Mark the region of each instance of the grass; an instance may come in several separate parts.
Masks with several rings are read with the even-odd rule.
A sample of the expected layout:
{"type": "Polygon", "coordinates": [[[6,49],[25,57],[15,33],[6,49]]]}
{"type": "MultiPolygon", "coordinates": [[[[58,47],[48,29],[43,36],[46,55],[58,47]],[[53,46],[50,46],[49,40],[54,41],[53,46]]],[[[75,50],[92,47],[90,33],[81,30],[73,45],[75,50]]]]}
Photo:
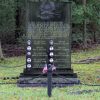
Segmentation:
{"type": "Polygon", "coordinates": [[[0,88],[1,89],[0,94],[0,100],[99,100],[100,98],[100,94],[99,92],[95,93],[96,92],[92,93],[88,93],[86,94],[84,93],[80,95],[74,95],[74,94],[72,95],[68,93],[72,91],[85,90],[83,89],[89,90],[91,89],[92,90],[96,89],[100,90],[100,87],[93,87],[81,86],[77,86],[62,88],[54,88],[52,92],[52,97],[50,98],[48,98],[46,91],[48,89],[44,88],[40,87],[41,88],[22,88],[24,89],[19,88],[15,85],[2,85],[0,88]]]}
{"type": "Polygon", "coordinates": [[[100,56],[100,46],[99,46],[94,49],[92,49],[84,51],[80,51],[73,53],[72,54],[72,62],[73,62],[85,59],[94,57],[99,56],[100,56]]]}
{"type": "MultiPolygon", "coordinates": [[[[100,92],[94,92],[88,93],[82,92],[84,93],[77,95],[79,94],[69,94],[70,92],[74,92],[84,90],[95,90],[95,89],[100,91],[100,86],[91,86],[77,85],[69,87],[61,88],[54,88],[52,92],[52,97],[50,98],[48,98],[47,93],[47,89],[45,88],[40,87],[32,88],[20,88],[16,86],[18,85],[0,85],[0,100],[100,100],[100,92]]],[[[78,77],[82,83],[93,84],[100,84],[100,63],[95,63],[91,64],[72,64],[72,66],[74,70],[78,75],[78,77]]],[[[24,71],[23,70],[24,66],[20,67],[14,67],[12,66],[23,65],[25,62],[25,57],[15,57],[11,58],[6,58],[5,61],[0,61],[0,77],[5,77],[10,76],[8,77],[15,76],[19,76],[20,73],[24,71]],[[13,67],[10,67],[11,66],[13,67]]],[[[75,61],[76,61],[90,57],[100,56],[100,49],[99,47],[94,50],[91,50],[83,52],[72,53],[72,62],[75,61]]],[[[15,82],[18,80],[7,80],[7,81],[0,79],[0,82],[15,82]]]]}

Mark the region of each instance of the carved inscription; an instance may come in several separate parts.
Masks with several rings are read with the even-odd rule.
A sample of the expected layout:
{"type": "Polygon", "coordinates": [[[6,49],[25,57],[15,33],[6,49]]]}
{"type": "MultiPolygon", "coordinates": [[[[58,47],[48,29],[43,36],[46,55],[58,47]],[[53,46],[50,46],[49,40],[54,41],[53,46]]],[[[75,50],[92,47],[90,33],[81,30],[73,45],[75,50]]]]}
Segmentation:
{"type": "MultiPolygon", "coordinates": [[[[43,67],[47,58],[48,42],[51,38],[54,42],[54,63],[56,67],[61,67],[70,68],[70,66],[69,66],[71,62],[70,59],[70,46],[69,48],[70,42],[70,23],[68,21],[62,22],[64,21],[43,21],[41,22],[37,21],[37,22],[33,20],[29,20],[28,25],[28,35],[29,39],[31,37],[33,41],[31,42],[33,43],[32,46],[33,46],[32,55],[33,61],[32,59],[33,67],[43,67]]],[[[43,14],[39,17],[47,19],[46,18],[43,14]]],[[[66,20],[68,20],[67,17],[66,20]]],[[[49,16],[51,17],[53,16],[49,16]]],[[[51,19],[53,18],[49,18],[51,19]]],[[[47,8],[46,9],[47,11],[47,8]]],[[[30,9],[29,10],[30,12],[30,9]]]]}

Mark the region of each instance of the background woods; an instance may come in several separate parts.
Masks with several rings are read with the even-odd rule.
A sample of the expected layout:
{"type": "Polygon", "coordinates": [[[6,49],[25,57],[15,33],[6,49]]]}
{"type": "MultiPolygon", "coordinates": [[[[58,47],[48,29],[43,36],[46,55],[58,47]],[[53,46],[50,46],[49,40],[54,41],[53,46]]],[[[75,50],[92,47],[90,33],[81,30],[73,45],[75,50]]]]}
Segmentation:
{"type": "MultiPolygon", "coordinates": [[[[82,48],[90,46],[95,43],[100,43],[100,0],[72,0],[72,46],[73,48],[82,47],[82,48]]],[[[20,44],[18,43],[22,44],[25,39],[25,0],[0,0],[0,43],[4,45],[3,46],[6,44],[12,44],[10,45],[20,44]]],[[[2,55],[1,52],[2,51],[0,47],[0,56],[2,55]]]]}
{"type": "Polygon", "coordinates": [[[72,18],[73,28],[72,26],[73,33],[72,37],[73,37],[72,41],[81,43],[81,42],[85,45],[96,43],[100,41],[99,39],[100,35],[100,28],[99,30],[100,24],[100,1],[98,0],[73,0],[73,5],[72,14],[72,18]]]}

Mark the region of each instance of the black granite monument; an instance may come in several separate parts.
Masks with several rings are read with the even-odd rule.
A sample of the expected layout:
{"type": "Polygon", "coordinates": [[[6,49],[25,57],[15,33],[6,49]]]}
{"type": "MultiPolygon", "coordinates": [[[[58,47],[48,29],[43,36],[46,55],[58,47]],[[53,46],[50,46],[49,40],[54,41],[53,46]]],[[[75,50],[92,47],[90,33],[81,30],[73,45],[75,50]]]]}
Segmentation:
{"type": "Polygon", "coordinates": [[[78,83],[79,81],[77,78],[77,74],[73,72],[73,70],[71,67],[71,2],[70,2],[66,0],[27,0],[26,5],[26,18],[27,36],[27,41],[26,60],[26,68],[25,68],[23,73],[21,73],[20,78],[18,81],[18,86],[46,86],[47,82],[47,76],[46,74],[42,74],[42,70],[45,65],[46,61],[47,63],[48,42],[49,40],[53,40],[54,42],[54,64],[56,67],[56,71],[53,72],[53,81],[52,81],[54,86],[58,86],[65,85],[73,83],[78,83]],[[66,78],[61,78],[64,77],[66,78]]]}

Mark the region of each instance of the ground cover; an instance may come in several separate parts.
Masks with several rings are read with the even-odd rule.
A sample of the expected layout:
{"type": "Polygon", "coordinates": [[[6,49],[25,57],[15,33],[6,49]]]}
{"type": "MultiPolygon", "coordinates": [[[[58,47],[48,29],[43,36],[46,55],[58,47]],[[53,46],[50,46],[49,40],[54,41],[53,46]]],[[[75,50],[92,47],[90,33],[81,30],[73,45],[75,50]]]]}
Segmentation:
{"type": "MultiPolygon", "coordinates": [[[[100,86],[95,86],[79,85],[75,85],[70,87],[58,88],[57,87],[53,89],[52,93],[52,97],[50,98],[48,98],[47,93],[47,89],[42,87],[34,88],[20,88],[15,84],[0,84],[0,100],[50,100],[48,99],[53,100],[100,100],[100,86]]],[[[80,78],[81,83],[86,84],[91,84],[91,85],[95,84],[100,85],[100,62],[93,62],[95,63],[83,64],[72,64],[72,66],[74,70],[78,75],[79,80],[80,78]]],[[[20,73],[23,72],[23,68],[25,67],[25,57],[14,57],[12,58],[7,58],[3,61],[0,61],[0,78],[0,83],[5,82],[17,82],[17,79],[15,80],[12,79],[4,80],[1,79],[3,77],[12,77],[19,76],[20,73]],[[19,66],[20,65],[22,66],[19,66]]],[[[84,51],[73,53],[72,54],[72,62],[75,62],[83,59],[87,59],[89,57],[93,57],[100,56],[100,51],[98,46],[96,49],[83,52],[84,51]]]]}

